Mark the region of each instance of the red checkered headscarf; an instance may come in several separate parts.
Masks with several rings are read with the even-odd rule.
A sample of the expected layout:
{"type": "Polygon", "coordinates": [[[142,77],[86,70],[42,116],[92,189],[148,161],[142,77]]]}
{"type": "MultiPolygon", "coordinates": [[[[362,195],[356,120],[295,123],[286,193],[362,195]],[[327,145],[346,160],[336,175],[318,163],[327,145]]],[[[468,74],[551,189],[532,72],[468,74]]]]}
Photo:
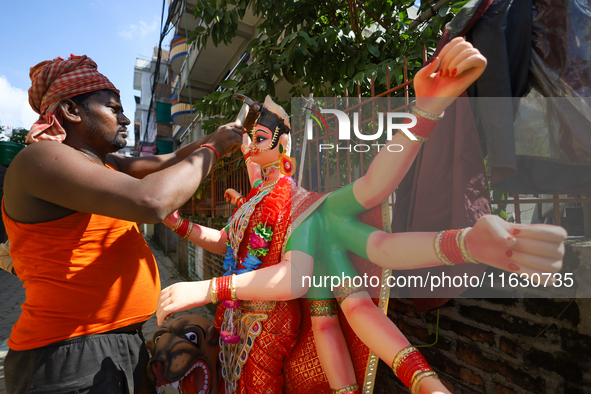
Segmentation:
{"type": "Polygon", "coordinates": [[[72,55],[65,61],[60,56],[51,61],[43,61],[30,69],[30,76],[32,85],[28,92],[30,104],[34,111],[40,114],[39,120],[33,124],[26,138],[26,142],[30,143],[42,140],[49,140],[61,142],[66,138],[66,133],[61,124],[61,114],[56,112],[61,99],[74,97],[82,94],[105,89],[109,89],[119,94],[119,90],[103,75],[97,71],[97,66],[95,62],[86,56],[76,56],[72,55]]]}

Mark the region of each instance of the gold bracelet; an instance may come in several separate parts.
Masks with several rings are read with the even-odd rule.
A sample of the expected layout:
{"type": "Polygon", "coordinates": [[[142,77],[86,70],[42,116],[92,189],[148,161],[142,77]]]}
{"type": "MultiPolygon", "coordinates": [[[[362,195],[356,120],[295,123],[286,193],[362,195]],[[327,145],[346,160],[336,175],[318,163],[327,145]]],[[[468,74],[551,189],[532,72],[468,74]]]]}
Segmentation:
{"type": "Polygon", "coordinates": [[[179,217],[176,224],[174,226],[171,230],[174,232],[176,232],[182,223],[183,218],[179,215],[179,217]]]}
{"type": "Polygon", "coordinates": [[[191,220],[189,223],[189,225],[188,229],[186,233],[183,237],[183,238],[188,239],[188,238],[192,231],[194,224],[191,220]]]}
{"type": "Polygon", "coordinates": [[[462,256],[467,262],[476,264],[480,264],[481,263],[474,259],[468,250],[466,244],[465,236],[468,231],[471,230],[471,227],[469,227],[462,229],[462,230],[459,234],[458,243],[461,253],[462,256]]]}
{"type": "Polygon", "coordinates": [[[416,135],[408,130],[407,130],[409,133],[413,135],[416,139],[417,140],[413,140],[405,133],[401,133],[412,142],[419,143],[423,143],[428,140],[428,137],[424,137],[416,135]]]}
{"type": "Polygon", "coordinates": [[[422,371],[414,374],[412,379],[411,388],[411,394],[417,394],[420,392],[421,384],[423,379],[428,377],[432,377],[436,379],[440,379],[439,378],[436,372],[432,370],[428,370],[430,371],[422,371]]]}
{"type": "Polygon", "coordinates": [[[397,370],[400,365],[402,362],[406,357],[407,356],[414,351],[418,351],[417,350],[414,346],[408,346],[397,353],[392,363],[392,369],[396,376],[396,374],[397,370]]]}
{"type": "Polygon", "coordinates": [[[432,114],[428,112],[427,112],[420,108],[415,104],[411,109],[411,112],[416,115],[423,118],[434,121],[440,121],[444,116],[444,112],[443,112],[439,115],[432,114]]]}
{"type": "Polygon", "coordinates": [[[230,282],[231,300],[234,301],[238,301],[238,299],[236,295],[236,282],[235,284],[236,275],[234,274],[232,274],[230,282]]]}
{"type": "Polygon", "coordinates": [[[357,390],[359,390],[359,385],[357,383],[343,387],[339,389],[332,389],[332,394],[343,394],[355,392],[357,390]]]}
{"type": "Polygon", "coordinates": [[[440,231],[436,236],[434,239],[434,244],[433,244],[435,252],[440,261],[442,262],[446,265],[455,265],[455,264],[445,257],[445,255],[441,252],[439,244],[440,242],[441,236],[443,235],[444,231],[440,231]]]}
{"type": "Polygon", "coordinates": [[[211,279],[210,284],[210,299],[212,304],[217,304],[218,302],[217,293],[216,278],[215,277],[211,279]]]}

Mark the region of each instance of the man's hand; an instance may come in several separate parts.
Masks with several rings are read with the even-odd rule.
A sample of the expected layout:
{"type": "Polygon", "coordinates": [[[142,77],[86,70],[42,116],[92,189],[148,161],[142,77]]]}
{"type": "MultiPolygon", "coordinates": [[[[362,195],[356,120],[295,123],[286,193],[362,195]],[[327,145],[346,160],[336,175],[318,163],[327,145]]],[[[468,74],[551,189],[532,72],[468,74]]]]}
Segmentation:
{"type": "Polygon", "coordinates": [[[211,136],[208,143],[214,146],[218,151],[221,157],[223,157],[234,152],[239,149],[243,141],[243,134],[247,131],[244,127],[235,122],[232,122],[222,126],[215,131],[211,136]]]}
{"type": "Polygon", "coordinates": [[[557,273],[562,267],[562,261],[565,252],[564,241],[567,236],[566,230],[559,226],[540,224],[529,225],[509,223],[494,215],[488,215],[479,219],[472,229],[466,233],[466,245],[473,258],[485,264],[511,272],[526,273],[530,275],[537,273],[557,273]]]}
{"type": "Polygon", "coordinates": [[[180,282],[172,285],[162,290],[159,296],[156,313],[158,325],[162,325],[175,313],[197,307],[205,305],[210,302],[209,288],[210,280],[205,281],[189,282],[180,282]]]}
{"type": "Polygon", "coordinates": [[[417,106],[425,111],[438,115],[475,81],[483,72],[487,64],[487,60],[481,53],[462,37],[456,37],[443,47],[438,56],[429,64],[423,67],[416,75],[414,79],[414,86],[417,98],[417,106]]]}

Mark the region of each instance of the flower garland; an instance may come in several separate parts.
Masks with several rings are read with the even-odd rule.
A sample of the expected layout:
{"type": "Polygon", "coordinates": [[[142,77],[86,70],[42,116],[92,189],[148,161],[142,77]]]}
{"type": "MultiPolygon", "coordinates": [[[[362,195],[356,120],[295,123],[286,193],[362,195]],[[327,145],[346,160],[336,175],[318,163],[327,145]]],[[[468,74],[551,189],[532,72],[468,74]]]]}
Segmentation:
{"type": "MultiPolygon", "coordinates": [[[[252,232],[249,237],[248,252],[242,264],[243,268],[238,269],[239,264],[235,256],[237,255],[232,248],[229,240],[226,244],[227,253],[224,258],[223,268],[227,272],[223,275],[239,274],[257,269],[261,262],[260,257],[266,256],[269,251],[273,235],[273,227],[275,226],[278,214],[283,207],[290,203],[292,181],[290,177],[283,177],[277,183],[270,194],[266,198],[259,223],[254,227],[252,232]]],[[[247,201],[254,197],[260,190],[261,187],[257,187],[250,192],[246,197],[247,201]]],[[[234,214],[231,219],[234,220],[234,214]]]]}

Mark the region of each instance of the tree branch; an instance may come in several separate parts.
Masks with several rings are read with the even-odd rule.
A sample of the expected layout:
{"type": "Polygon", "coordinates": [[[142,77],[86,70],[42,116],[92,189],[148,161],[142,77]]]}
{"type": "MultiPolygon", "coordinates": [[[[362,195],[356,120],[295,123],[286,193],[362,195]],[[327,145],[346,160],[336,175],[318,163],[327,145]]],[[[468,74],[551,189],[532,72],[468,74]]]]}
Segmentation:
{"type": "Polygon", "coordinates": [[[328,14],[333,23],[334,27],[338,28],[339,26],[333,11],[325,4],[323,4],[323,6],[328,12],[328,14]]]}
{"type": "Polygon", "coordinates": [[[349,6],[351,28],[354,32],[355,30],[356,42],[359,43],[361,42],[361,33],[357,16],[357,13],[356,0],[348,0],[349,6]]]}
{"type": "Polygon", "coordinates": [[[431,8],[423,13],[409,25],[409,30],[415,29],[417,27],[423,22],[427,20],[436,15],[439,10],[444,6],[453,2],[449,0],[439,0],[436,4],[431,6],[431,8]]]}
{"type": "Polygon", "coordinates": [[[388,25],[387,25],[376,15],[369,10],[363,3],[358,0],[356,0],[357,4],[375,21],[388,31],[389,29],[388,25]]]}

